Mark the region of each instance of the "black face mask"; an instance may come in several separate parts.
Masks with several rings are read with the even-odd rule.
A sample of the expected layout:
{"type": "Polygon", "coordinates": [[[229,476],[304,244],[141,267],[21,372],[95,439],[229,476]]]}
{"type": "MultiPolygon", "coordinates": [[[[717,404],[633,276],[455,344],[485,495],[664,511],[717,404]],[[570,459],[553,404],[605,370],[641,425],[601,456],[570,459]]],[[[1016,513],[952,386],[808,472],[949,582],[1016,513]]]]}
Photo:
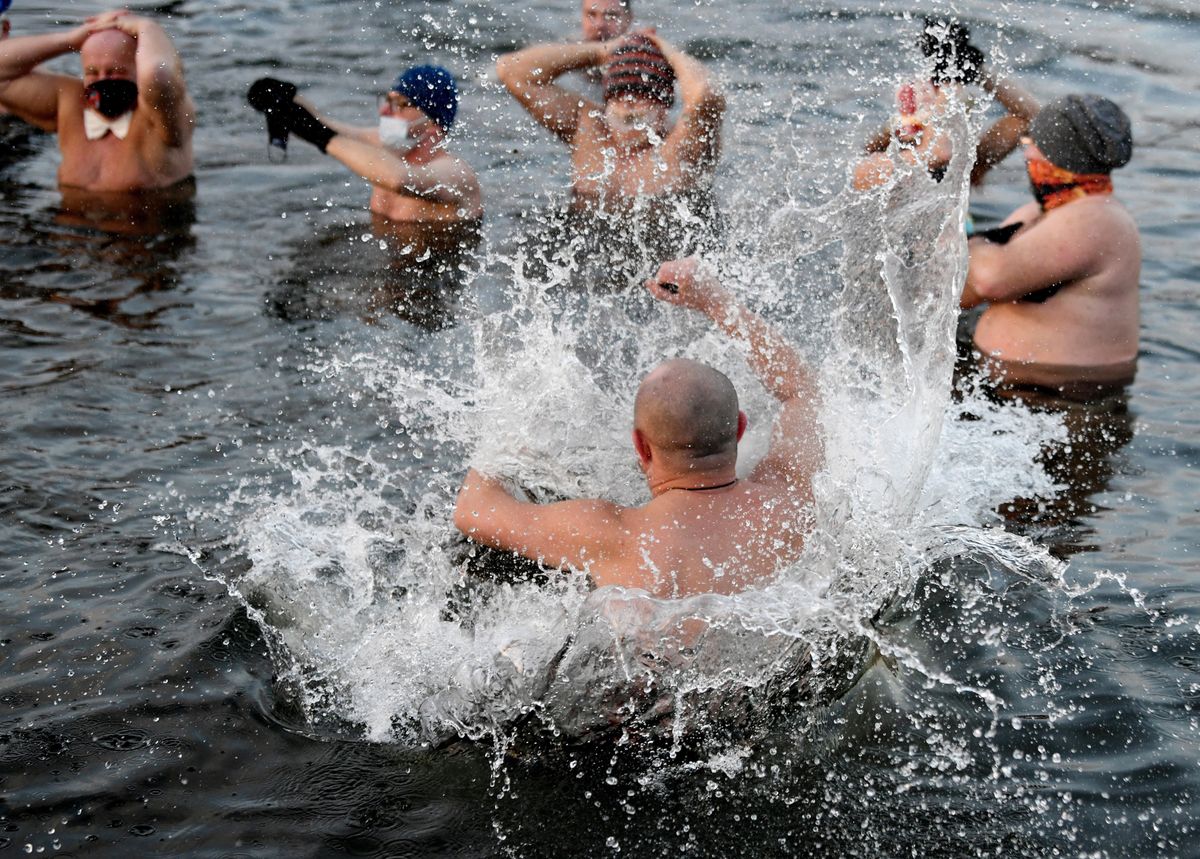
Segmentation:
{"type": "Polygon", "coordinates": [[[135,82],[121,79],[100,79],[86,86],[84,90],[85,104],[109,119],[115,119],[135,108],[138,96],[138,90],[135,82]]]}

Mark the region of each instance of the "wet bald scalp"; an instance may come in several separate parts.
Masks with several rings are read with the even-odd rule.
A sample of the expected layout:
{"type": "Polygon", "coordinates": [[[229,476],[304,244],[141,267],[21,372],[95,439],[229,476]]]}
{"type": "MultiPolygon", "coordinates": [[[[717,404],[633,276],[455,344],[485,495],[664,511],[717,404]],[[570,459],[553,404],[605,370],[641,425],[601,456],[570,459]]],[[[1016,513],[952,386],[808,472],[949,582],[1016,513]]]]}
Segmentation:
{"type": "Polygon", "coordinates": [[[136,58],[137,40],[129,34],[117,29],[106,29],[94,33],[86,39],[80,49],[80,60],[85,69],[90,65],[106,66],[111,63],[126,65],[132,78],[136,58]]]}
{"type": "Polygon", "coordinates": [[[736,458],[739,408],[737,393],[731,381],[722,373],[702,363],[686,359],[676,359],[661,364],[646,376],[637,393],[634,412],[635,426],[655,449],[669,456],[689,460],[736,458]]]}

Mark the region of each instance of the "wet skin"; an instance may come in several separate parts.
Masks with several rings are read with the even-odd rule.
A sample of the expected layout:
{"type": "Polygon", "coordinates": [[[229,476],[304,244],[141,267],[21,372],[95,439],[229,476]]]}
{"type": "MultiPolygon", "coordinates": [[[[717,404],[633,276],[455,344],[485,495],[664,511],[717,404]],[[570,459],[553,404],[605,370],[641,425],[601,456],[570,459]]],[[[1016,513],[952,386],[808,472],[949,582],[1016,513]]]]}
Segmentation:
{"type": "MultiPolygon", "coordinates": [[[[1034,201],[1012,212],[1003,224],[1024,223],[1007,244],[997,245],[978,238],[969,242],[970,266],[961,304],[965,309],[988,302],[974,334],[975,345],[986,355],[1010,362],[1081,367],[1100,367],[1134,361],[1138,352],[1141,246],[1137,227],[1125,207],[1112,195],[1086,196],[1043,213],[1034,201]],[[1020,301],[1023,297],[1055,285],[1062,285],[1056,294],[1041,303],[1020,301]]],[[[1045,158],[1034,144],[1026,145],[1026,159],[1045,158]]]]}
{"type": "Polygon", "coordinates": [[[180,60],[166,34],[155,23],[120,11],[97,16],[73,31],[8,39],[0,43],[0,102],[26,121],[57,134],[62,158],[58,176],[61,186],[101,192],[125,192],[171,187],[191,175],[193,168],[192,141],[195,107],[185,87],[180,60]],[[122,140],[110,133],[89,142],[84,131],[84,86],[106,78],[137,82],[139,95],[127,137],[122,140]],[[82,79],[33,71],[38,63],[77,49],[84,69],[82,79]]]}

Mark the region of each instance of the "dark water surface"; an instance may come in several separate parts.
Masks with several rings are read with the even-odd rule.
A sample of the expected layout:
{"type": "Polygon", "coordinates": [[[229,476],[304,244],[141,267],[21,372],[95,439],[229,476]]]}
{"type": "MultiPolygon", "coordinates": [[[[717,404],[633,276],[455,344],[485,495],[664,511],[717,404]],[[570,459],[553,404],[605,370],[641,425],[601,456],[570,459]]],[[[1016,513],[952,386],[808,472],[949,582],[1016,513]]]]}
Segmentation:
{"type": "MultiPolygon", "coordinates": [[[[487,268],[488,249],[509,249],[528,228],[528,213],[562,199],[569,162],[486,77],[498,51],[574,31],[577,3],[181,3],[155,7],[183,53],[199,110],[197,197],[164,233],[104,232],[65,216],[53,180],[58,155],[50,139],[5,127],[0,187],[0,854],[254,856],[864,855],[1200,856],[1200,481],[1200,355],[1196,343],[1198,123],[1200,20],[1189,2],[958,4],[987,47],[998,44],[1040,97],[1086,88],[1112,94],[1132,115],[1140,148],[1116,184],[1144,232],[1142,353],[1137,381],[1115,409],[1071,411],[1072,447],[1049,451],[1052,472],[1071,489],[1004,510],[1013,527],[1068,560],[1066,583],[1091,587],[1073,596],[969,556],[937,564],[881,623],[932,671],[943,667],[1004,699],[997,712],[974,694],[881,659],[840,702],[782,724],[771,740],[704,764],[641,768],[608,750],[567,754],[552,748],[496,768],[491,749],[463,744],[443,749],[359,740],[354,725],[312,724],[278,682],[264,634],[217,579],[245,564],[222,513],[237,490],[285,491],[290,452],[313,442],[360,450],[394,443],[385,404],[352,400],[313,367],[347,350],[392,350],[400,366],[453,367],[470,348],[471,330],[460,321],[495,299],[504,273],[487,268]],[[297,142],[286,165],[268,165],[259,119],[242,104],[248,82],[278,65],[338,115],[370,121],[375,95],[405,63],[432,57],[456,68],[463,82],[461,151],[481,172],[488,210],[482,246],[456,269],[484,273],[429,285],[392,268],[365,213],[366,186],[297,142]]],[[[784,191],[762,177],[799,139],[810,162],[791,166],[816,187],[841,185],[847,148],[884,110],[864,77],[908,60],[901,49],[912,26],[869,4],[847,7],[767,2],[675,4],[638,0],[638,15],[718,68],[732,100],[718,194],[733,224],[763,218],[784,191]]],[[[451,498],[463,451],[443,448],[399,456],[384,494],[407,516],[419,485],[451,498]]],[[[1002,216],[1025,195],[1016,160],[1003,165],[972,205],[983,216],[1002,216]]],[[[33,31],[54,18],[54,3],[17,2],[14,32],[33,31]]]]}

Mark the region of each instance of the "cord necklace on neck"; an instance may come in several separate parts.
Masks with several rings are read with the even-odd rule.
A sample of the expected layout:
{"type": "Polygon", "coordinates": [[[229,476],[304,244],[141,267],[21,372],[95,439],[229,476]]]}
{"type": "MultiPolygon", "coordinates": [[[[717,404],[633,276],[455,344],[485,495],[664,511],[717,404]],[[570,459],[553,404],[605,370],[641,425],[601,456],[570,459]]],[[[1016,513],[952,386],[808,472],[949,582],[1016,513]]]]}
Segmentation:
{"type": "Polygon", "coordinates": [[[739,479],[735,477],[734,479],[722,484],[710,486],[690,487],[671,487],[671,490],[696,491],[705,491],[726,488],[735,484],[739,479]]]}

